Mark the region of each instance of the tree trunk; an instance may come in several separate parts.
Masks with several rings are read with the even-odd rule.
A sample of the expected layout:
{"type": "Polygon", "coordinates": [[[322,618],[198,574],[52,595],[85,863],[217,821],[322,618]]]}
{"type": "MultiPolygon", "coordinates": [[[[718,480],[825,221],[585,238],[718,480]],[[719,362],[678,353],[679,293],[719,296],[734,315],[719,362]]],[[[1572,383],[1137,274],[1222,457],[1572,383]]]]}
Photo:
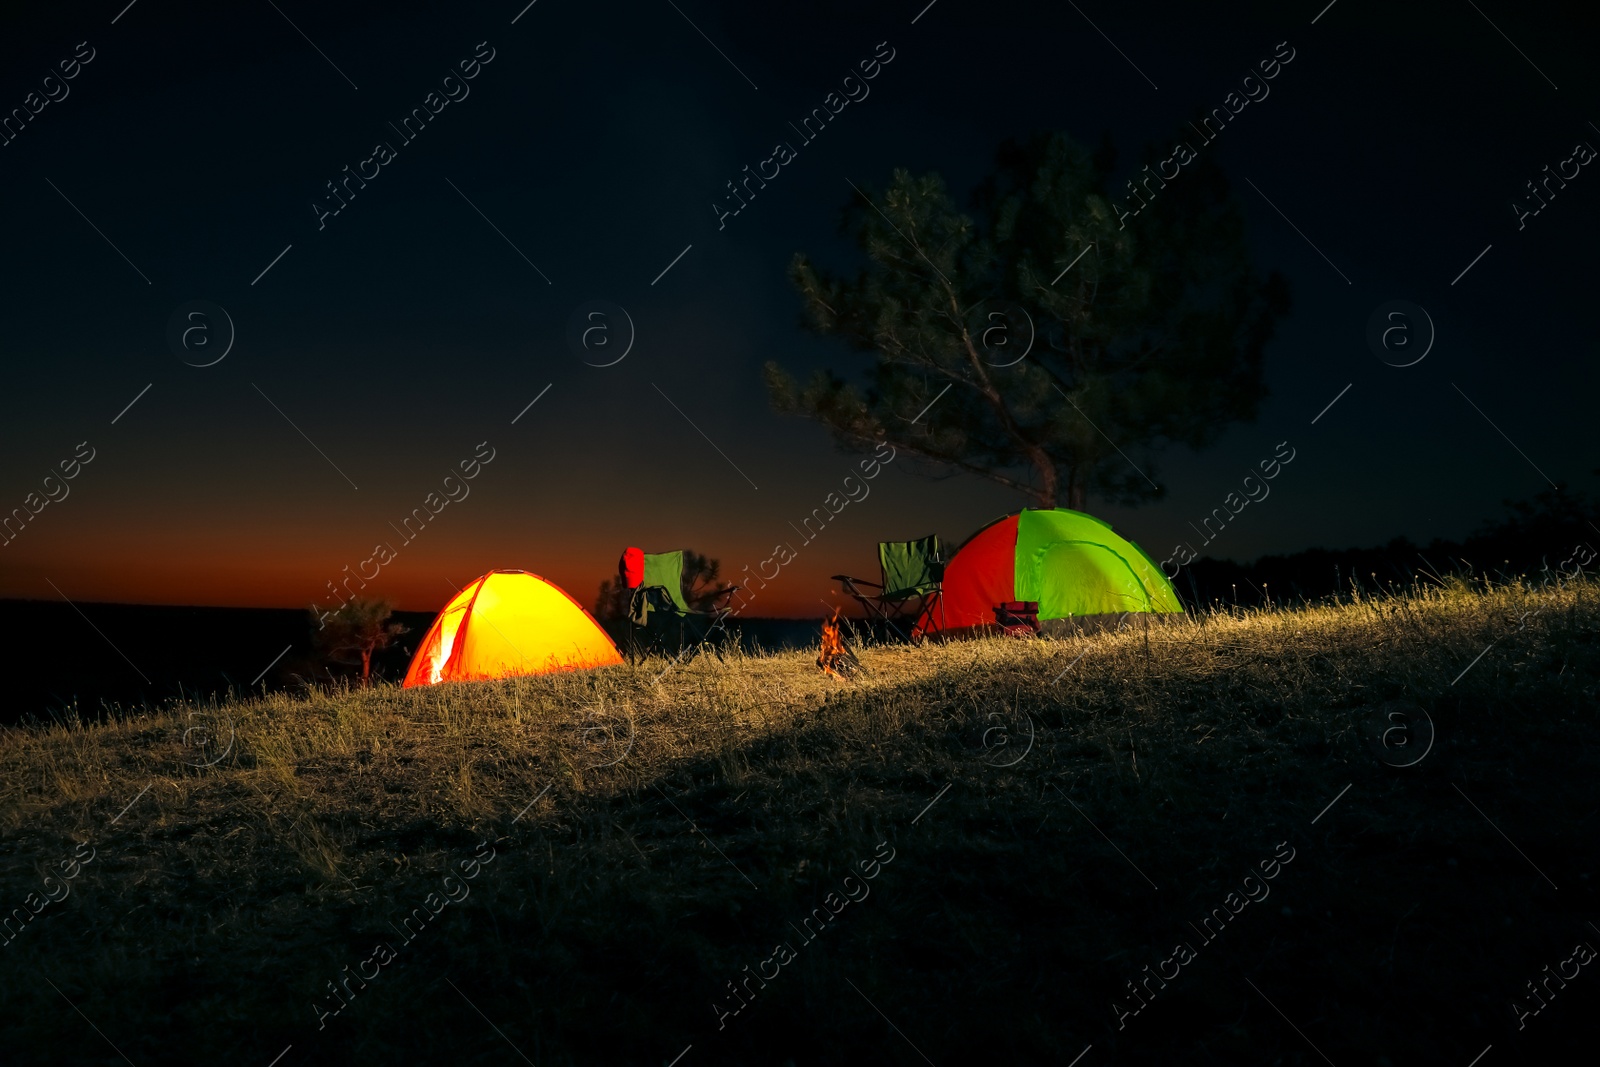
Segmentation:
{"type": "Polygon", "coordinates": [[[1059,490],[1059,478],[1057,468],[1042,447],[1035,447],[1031,449],[1033,463],[1040,476],[1041,485],[1038,495],[1042,509],[1051,509],[1056,507],[1059,490]]]}
{"type": "Polygon", "coordinates": [[[367,648],[363,648],[361,652],[362,658],[362,684],[364,688],[368,683],[370,671],[370,661],[372,653],[371,649],[367,648]]]}
{"type": "Polygon", "coordinates": [[[1075,465],[1072,469],[1069,476],[1066,507],[1079,511],[1085,510],[1086,492],[1085,480],[1081,473],[1081,468],[1075,465]]]}

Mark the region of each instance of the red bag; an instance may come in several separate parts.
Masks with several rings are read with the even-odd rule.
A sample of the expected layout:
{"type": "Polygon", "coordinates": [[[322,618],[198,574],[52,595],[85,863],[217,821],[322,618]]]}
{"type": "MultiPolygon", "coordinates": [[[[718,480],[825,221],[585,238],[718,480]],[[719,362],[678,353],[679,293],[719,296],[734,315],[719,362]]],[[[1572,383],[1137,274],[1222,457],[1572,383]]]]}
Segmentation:
{"type": "Polygon", "coordinates": [[[628,547],[624,551],[619,561],[619,575],[627,589],[638,589],[642,583],[644,571],[644,555],[641,549],[634,547],[628,547]]]}

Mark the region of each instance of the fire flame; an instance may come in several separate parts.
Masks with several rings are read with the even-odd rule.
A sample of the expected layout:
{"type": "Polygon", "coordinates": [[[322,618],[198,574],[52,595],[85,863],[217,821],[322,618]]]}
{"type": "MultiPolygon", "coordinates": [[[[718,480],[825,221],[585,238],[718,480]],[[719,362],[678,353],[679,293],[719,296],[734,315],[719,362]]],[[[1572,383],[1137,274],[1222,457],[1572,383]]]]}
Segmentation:
{"type": "Polygon", "coordinates": [[[839,615],[837,609],[832,620],[824,620],[822,627],[821,650],[817,659],[817,664],[825,674],[847,681],[862,669],[859,662],[843,641],[839,624],[839,615]]]}

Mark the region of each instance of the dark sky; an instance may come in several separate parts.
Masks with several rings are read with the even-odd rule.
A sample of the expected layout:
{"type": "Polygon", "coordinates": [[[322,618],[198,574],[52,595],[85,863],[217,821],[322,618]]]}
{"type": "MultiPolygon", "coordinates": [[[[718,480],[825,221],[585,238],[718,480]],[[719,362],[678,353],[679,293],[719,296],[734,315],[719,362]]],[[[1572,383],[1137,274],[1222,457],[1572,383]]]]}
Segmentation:
{"type": "MultiPolygon", "coordinates": [[[[1599,138],[1592,19],[1568,4],[1440,0],[1225,4],[831,3],[780,5],[684,0],[344,4],[112,0],[7,14],[0,42],[0,108],[56,94],[0,151],[1,508],[10,512],[86,441],[95,458],[0,553],[0,596],[302,606],[358,562],[485,440],[495,457],[370,586],[420,611],[490,567],[524,567],[556,580],[587,604],[625,545],[704,550],[735,572],[764,558],[853,468],[818,426],[772,414],[758,374],[763,361],[858,370],[860,358],[803,333],[785,269],[796,250],[843,269],[856,263],[836,227],[851,185],[881,190],[894,167],[941,172],[963,199],[1002,139],[1057,128],[1091,145],[1109,130],[1126,162],[1223,98],[1286,40],[1295,58],[1206,151],[1224,168],[1245,208],[1258,267],[1286,273],[1296,302],[1266,356],[1270,400],[1202,455],[1174,449],[1150,473],[1169,494],[1138,510],[1091,506],[1159,559],[1283,440],[1294,462],[1206,551],[1224,557],[1460,534],[1554,479],[1589,489],[1595,467],[1593,289],[1600,168],[1586,166],[1520,231],[1511,205],[1526,183],[1599,138]],[[883,42],[895,53],[862,101],[852,104],[723,230],[710,205],[883,42]],[[1366,345],[1368,316],[1393,299],[1426,308],[1437,341],[1418,365],[1386,366],[1366,345]],[[173,315],[193,300],[225,308],[237,338],[215,366],[186,366],[166,337],[173,315]],[[567,340],[573,315],[594,300],[624,307],[636,340],[615,366],[587,366],[567,340]],[[392,129],[466,59],[493,56],[412,142],[392,129]],[[320,231],[315,205],[382,140],[396,154],[320,231]],[[63,62],[93,51],[69,82],[44,81],[63,62]]],[[[954,541],[1024,501],[971,479],[927,481],[894,464],[787,568],[752,614],[818,612],[836,571],[872,575],[875,541],[938,532],[954,541]]]]}

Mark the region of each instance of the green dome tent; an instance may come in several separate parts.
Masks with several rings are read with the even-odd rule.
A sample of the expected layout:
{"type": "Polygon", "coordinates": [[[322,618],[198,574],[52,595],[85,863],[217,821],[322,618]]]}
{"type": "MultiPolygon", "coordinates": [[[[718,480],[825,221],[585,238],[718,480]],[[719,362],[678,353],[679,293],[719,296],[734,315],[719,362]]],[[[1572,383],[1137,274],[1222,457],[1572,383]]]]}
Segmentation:
{"type": "Polygon", "coordinates": [[[1180,613],[1184,610],[1170,582],[1142,548],[1118,535],[1109,524],[1081,512],[1061,508],[1048,510],[1026,510],[991,523],[966,540],[945,567],[940,603],[923,620],[918,634],[964,632],[998,625],[1006,604],[1036,604],[1038,620],[1094,618],[1133,612],[1163,614],[1180,613]]]}

